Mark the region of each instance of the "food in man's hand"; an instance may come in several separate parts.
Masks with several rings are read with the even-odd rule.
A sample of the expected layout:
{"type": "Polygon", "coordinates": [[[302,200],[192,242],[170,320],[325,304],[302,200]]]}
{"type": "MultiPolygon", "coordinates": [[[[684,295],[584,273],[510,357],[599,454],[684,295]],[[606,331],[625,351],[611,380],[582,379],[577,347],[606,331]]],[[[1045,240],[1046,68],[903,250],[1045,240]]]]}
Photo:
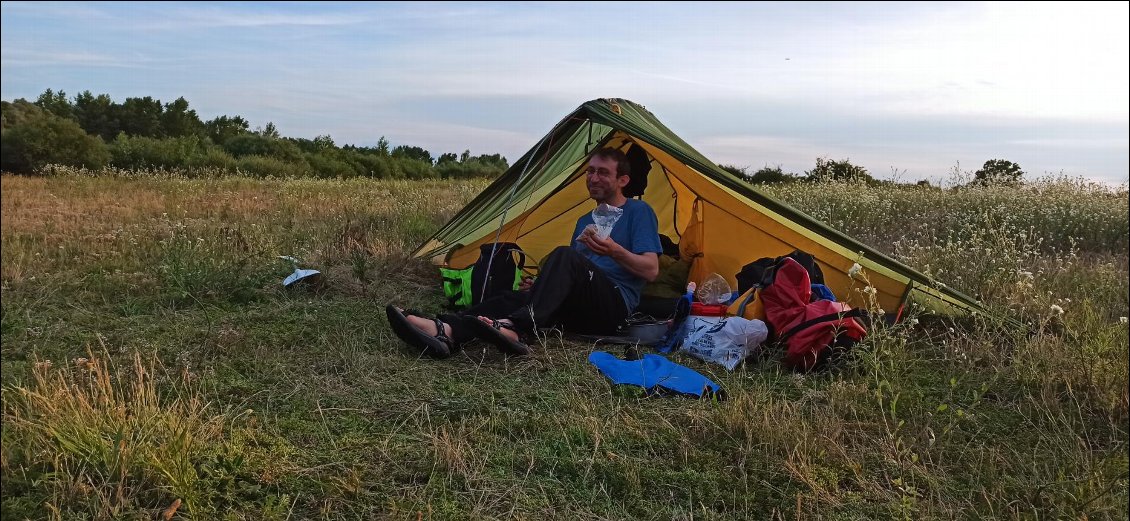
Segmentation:
{"type": "Polygon", "coordinates": [[[597,226],[594,224],[590,224],[584,228],[581,233],[576,239],[581,240],[586,237],[595,238],[599,236],[597,226]]]}

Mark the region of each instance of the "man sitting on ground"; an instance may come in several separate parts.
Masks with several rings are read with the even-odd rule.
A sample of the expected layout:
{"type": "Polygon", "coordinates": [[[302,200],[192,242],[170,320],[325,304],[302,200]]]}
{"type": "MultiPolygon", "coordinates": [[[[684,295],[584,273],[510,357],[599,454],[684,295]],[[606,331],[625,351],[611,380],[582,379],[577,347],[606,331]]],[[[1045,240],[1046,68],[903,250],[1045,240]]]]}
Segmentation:
{"type": "Polygon", "coordinates": [[[585,174],[589,196],[597,203],[619,208],[623,212],[606,238],[594,233],[592,212],[586,213],[577,220],[570,246],[558,246],[541,263],[538,277],[527,291],[488,300],[462,313],[441,315],[435,320],[389,305],[386,310],[391,326],[399,338],[430,356],[444,358],[464,342],[477,337],[510,354],[528,354],[529,348],[522,338],[530,338],[536,329],[560,325],[570,332],[590,334],[610,334],[628,317],[638,304],[641,287],[658,276],[658,255],[662,250],[658,232],[658,220],[652,208],[641,200],[629,199],[622,192],[630,180],[630,164],[625,154],[617,149],[606,148],[595,152],[590,158],[585,174]]]}

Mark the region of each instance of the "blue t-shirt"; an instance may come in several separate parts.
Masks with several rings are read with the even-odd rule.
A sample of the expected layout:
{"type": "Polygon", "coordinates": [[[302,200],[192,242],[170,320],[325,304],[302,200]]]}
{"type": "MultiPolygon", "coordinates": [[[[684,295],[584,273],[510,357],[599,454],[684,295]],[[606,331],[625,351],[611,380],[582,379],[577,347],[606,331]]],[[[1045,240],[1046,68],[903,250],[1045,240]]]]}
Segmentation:
{"type": "MultiPolygon", "coordinates": [[[[663,251],[658,234],[658,222],[656,214],[648,204],[636,199],[629,199],[622,207],[623,213],[612,229],[610,236],[612,240],[632,253],[639,254],[650,252],[658,254],[663,251]]],[[[610,257],[596,254],[580,243],[576,239],[589,224],[595,224],[591,212],[586,212],[578,221],[572,236],[572,247],[591,261],[618,287],[630,314],[638,304],[640,292],[646,281],[627,270],[610,257]]]]}

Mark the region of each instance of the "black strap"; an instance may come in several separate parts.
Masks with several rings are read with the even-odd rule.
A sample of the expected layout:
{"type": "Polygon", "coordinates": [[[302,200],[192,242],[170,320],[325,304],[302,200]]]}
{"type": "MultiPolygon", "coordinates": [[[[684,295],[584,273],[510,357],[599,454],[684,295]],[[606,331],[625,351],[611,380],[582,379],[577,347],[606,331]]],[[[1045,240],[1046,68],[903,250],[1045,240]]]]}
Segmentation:
{"type": "Polygon", "coordinates": [[[819,323],[834,321],[847,318],[860,317],[865,315],[866,311],[860,308],[856,308],[844,312],[834,313],[818,317],[805,321],[790,329],[778,337],[778,342],[784,342],[795,333],[819,323]]]}
{"type": "Polygon", "coordinates": [[[519,248],[515,248],[510,251],[519,255],[517,267],[523,274],[530,276],[536,276],[540,272],[540,268],[533,257],[527,257],[527,254],[519,248]],[[528,260],[530,263],[526,264],[528,260]]]}
{"type": "Polygon", "coordinates": [[[461,299],[463,295],[463,291],[459,291],[453,295],[449,297],[448,296],[449,303],[451,306],[455,306],[457,302],[461,299]]]}
{"type": "Polygon", "coordinates": [[[745,310],[747,306],[754,298],[758,293],[760,286],[756,284],[748,291],[748,295],[740,303],[736,315],[740,316],[744,316],[745,310]]]}
{"type": "MultiPolygon", "coordinates": [[[[462,298],[463,294],[463,290],[461,289],[453,295],[448,297],[447,296],[450,306],[455,306],[458,301],[462,298]]],[[[458,284],[462,286],[463,279],[459,278],[442,277],[444,282],[454,284],[458,284]]]]}
{"type": "Polygon", "coordinates": [[[434,338],[438,339],[448,345],[452,345],[451,339],[446,335],[444,328],[444,323],[438,318],[432,318],[437,328],[437,333],[434,338]]]}

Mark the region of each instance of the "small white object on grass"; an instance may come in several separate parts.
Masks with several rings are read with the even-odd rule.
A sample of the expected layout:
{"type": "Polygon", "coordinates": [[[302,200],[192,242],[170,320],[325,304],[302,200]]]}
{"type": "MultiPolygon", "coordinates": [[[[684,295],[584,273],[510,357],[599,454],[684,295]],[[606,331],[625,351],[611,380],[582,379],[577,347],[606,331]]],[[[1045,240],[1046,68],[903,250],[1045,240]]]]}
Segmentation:
{"type": "Polygon", "coordinates": [[[320,271],[311,269],[300,269],[298,266],[298,261],[296,258],[289,256],[278,256],[279,259],[290,261],[296,270],[292,274],[285,278],[282,284],[285,286],[289,286],[299,281],[311,276],[320,274],[320,271]]]}

